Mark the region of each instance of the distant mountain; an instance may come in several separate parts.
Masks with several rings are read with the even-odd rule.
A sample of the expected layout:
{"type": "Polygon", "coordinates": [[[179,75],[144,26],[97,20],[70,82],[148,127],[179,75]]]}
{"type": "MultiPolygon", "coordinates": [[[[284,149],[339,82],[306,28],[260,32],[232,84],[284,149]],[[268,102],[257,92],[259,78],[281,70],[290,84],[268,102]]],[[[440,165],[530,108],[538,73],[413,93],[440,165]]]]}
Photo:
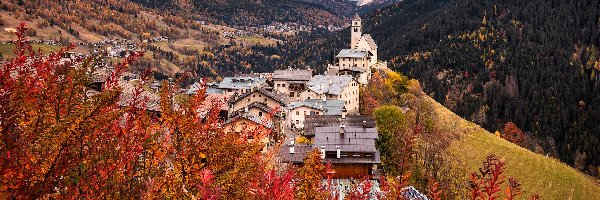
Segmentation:
{"type": "MultiPolygon", "coordinates": [[[[490,131],[502,130],[504,123],[511,121],[528,133],[529,140],[523,146],[546,155],[554,156],[588,174],[600,177],[600,81],[600,0],[570,1],[566,0],[496,1],[456,0],[405,0],[372,12],[362,18],[366,33],[370,33],[378,44],[381,59],[390,61],[392,67],[422,82],[426,91],[436,100],[461,116],[475,122],[490,131]]],[[[339,34],[327,36],[308,36],[301,45],[289,48],[300,52],[291,59],[310,63],[314,66],[322,66],[331,62],[332,55],[346,46],[349,36],[349,30],[342,30],[339,34]]]]}

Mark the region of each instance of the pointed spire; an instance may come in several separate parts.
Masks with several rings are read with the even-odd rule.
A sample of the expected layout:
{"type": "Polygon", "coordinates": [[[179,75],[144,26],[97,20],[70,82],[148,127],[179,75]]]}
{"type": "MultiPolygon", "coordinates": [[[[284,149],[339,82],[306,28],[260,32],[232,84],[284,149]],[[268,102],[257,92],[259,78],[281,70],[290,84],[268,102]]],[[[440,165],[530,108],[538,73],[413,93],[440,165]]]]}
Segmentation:
{"type": "Polygon", "coordinates": [[[354,18],[353,16],[353,21],[361,21],[361,18],[358,13],[355,13],[354,18]]]}

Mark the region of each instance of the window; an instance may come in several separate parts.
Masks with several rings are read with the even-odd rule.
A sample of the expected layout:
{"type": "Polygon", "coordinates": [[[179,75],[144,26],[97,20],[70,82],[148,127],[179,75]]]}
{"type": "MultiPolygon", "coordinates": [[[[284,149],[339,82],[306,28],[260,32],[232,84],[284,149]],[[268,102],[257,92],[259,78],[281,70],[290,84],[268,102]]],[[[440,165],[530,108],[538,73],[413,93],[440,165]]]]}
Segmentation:
{"type": "Polygon", "coordinates": [[[294,97],[295,96],[294,92],[290,92],[289,97],[294,97]]]}
{"type": "Polygon", "coordinates": [[[286,85],[284,84],[282,84],[282,87],[286,87],[286,85]]]}
{"type": "Polygon", "coordinates": [[[262,116],[263,113],[261,112],[259,112],[259,116],[262,116]]]}
{"type": "Polygon", "coordinates": [[[247,101],[250,102],[250,99],[248,97],[247,101]]]}
{"type": "Polygon", "coordinates": [[[281,84],[277,84],[276,88],[277,87],[281,87],[281,84]]]}
{"type": "Polygon", "coordinates": [[[255,97],[255,95],[251,96],[254,97],[255,97]]]}
{"type": "Polygon", "coordinates": [[[311,115],[315,115],[315,112],[314,111],[310,111],[309,115],[310,114],[311,115]]]}
{"type": "Polygon", "coordinates": [[[298,124],[299,124],[299,120],[296,120],[295,123],[298,124]]]}
{"type": "Polygon", "coordinates": [[[300,115],[300,112],[298,111],[296,111],[296,115],[300,115]]]}
{"type": "MultiPolygon", "coordinates": [[[[354,32],[358,32],[358,28],[354,28],[354,32]]],[[[356,23],[355,24],[356,26],[356,23]]]]}

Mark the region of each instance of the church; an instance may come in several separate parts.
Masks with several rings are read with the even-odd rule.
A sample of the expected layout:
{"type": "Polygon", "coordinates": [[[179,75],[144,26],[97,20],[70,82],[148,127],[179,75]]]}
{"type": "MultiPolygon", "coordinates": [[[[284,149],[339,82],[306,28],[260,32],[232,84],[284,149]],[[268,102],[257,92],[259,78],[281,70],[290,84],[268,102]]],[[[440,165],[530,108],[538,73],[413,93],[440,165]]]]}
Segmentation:
{"type": "Polygon", "coordinates": [[[348,49],[342,49],[336,56],[334,65],[328,65],[327,74],[330,75],[349,75],[355,78],[358,83],[363,84],[367,84],[371,76],[371,69],[378,69],[387,68],[387,62],[385,62],[378,60],[377,49],[378,49],[377,45],[370,34],[363,34],[362,29],[362,20],[358,14],[353,17],[350,29],[351,33],[350,44],[348,49]]]}

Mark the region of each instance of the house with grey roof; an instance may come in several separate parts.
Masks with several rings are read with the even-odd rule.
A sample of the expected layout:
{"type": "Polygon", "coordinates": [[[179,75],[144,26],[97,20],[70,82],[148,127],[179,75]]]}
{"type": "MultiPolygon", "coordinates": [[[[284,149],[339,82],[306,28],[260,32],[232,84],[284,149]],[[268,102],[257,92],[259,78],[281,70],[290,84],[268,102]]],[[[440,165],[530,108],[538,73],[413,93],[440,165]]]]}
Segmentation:
{"type": "Polygon", "coordinates": [[[289,112],[287,119],[287,123],[290,128],[298,130],[302,130],[304,126],[304,121],[306,116],[315,115],[341,115],[342,111],[344,108],[344,100],[332,100],[312,99],[308,99],[303,101],[298,101],[289,103],[287,108],[289,112]]]}
{"type": "Polygon", "coordinates": [[[282,162],[302,165],[307,153],[312,151],[316,148],[319,149],[324,163],[331,163],[333,168],[334,173],[333,178],[336,179],[359,178],[365,176],[372,178],[377,178],[381,174],[380,170],[381,160],[379,151],[375,148],[375,142],[378,137],[378,132],[376,127],[372,127],[365,123],[363,125],[345,124],[343,120],[342,122],[335,124],[328,124],[324,126],[315,127],[315,131],[314,144],[295,144],[293,140],[286,146],[285,144],[280,151],[282,162]]]}
{"type": "Polygon", "coordinates": [[[339,100],[344,101],[344,105],[350,115],[359,113],[359,84],[353,77],[345,75],[341,76],[321,75],[317,75],[312,77],[310,81],[306,84],[308,89],[308,90],[300,95],[305,99],[339,100]]]}
{"type": "Polygon", "coordinates": [[[279,92],[287,95],[290,100],[302,100],[301,93],[307,90],[306,83],[312,78],[313,74],[313,70],[309,69],[304,70],[300,69],[288,69],[286,70],[276,70],[273,74],[272,78],[273,82],[273,89],[279,92]]]}

